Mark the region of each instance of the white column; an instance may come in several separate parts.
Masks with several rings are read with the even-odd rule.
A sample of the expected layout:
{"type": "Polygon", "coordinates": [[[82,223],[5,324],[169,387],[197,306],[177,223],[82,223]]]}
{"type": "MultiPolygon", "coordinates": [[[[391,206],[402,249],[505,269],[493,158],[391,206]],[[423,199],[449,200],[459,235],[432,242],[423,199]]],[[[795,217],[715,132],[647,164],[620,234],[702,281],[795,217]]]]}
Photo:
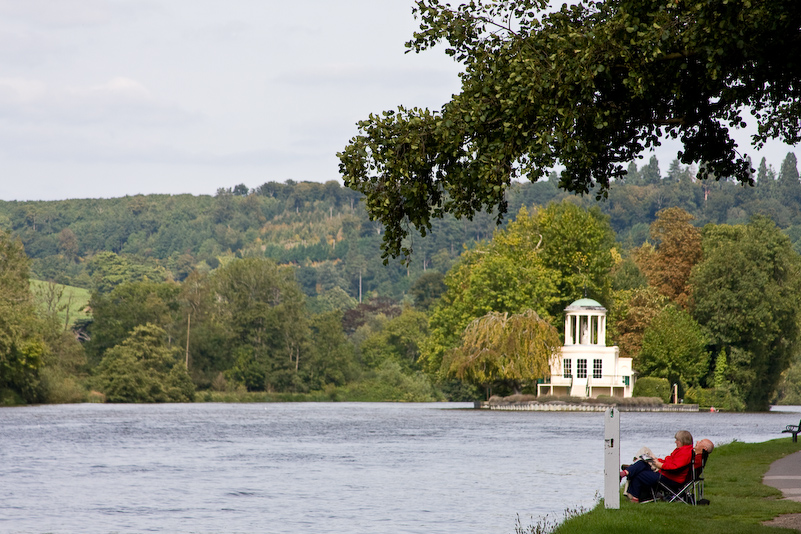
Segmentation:
{"type": "Polygon", "coordinates": [[[606,316],[604,315],[600,317],[600,322],[601,326],[600,328],[601,332],[599,336],[599,344],[602,346],[606,346],[606,338],[605,340],[606,332],[606,316]]]}

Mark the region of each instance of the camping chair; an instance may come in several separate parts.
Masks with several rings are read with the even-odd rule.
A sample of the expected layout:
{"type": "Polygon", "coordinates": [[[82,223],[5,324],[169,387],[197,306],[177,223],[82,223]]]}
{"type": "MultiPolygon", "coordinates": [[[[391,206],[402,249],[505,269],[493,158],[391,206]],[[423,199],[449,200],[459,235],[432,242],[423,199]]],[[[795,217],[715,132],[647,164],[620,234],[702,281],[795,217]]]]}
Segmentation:
{"type": "Polygon", "coordinates": [[[665,477],[660,477],[657,487],[657,491],[661,492],[663,499],[669,502],[681,502],[691,505],[695,505],[700,504],[703,498],[704,486],[703,470],[704,470],[709,453],[704,449],[701,454],[700,466],[695,468],[696,454],[693,453],[690,464],[675,470],[680,472],[687,468],[687,473],[683,482],[677,483],[665,477]]]}
{"type": "Polygon", "coordinates": [[[709,504],[709,501],[704,498],[704,480],[703,473],[710,453],[706,450],[702,450],[701,458],[702,458],[700,467],[694,469],[694,487],[693,489],[695,497],[695,504],[709,504]]]}
{"type": "Polygon", "coordinates": [[[693,450],[689,463],[677,468],[668,470],[664,469],[660,470],[660,475],[656,485],[650,488],[651,492],[650,499],[639,501],[642,503],[647,503],[659,501],[675,502],[680,501],[689,504],[695,504],[687,501],[693,498],[687,496],[687,491],[692,489],[694,476],[695,454],[693,450]],[[683,473],[682,482],[678,483],[662,475],[666,471],[679,474],[683,473]]]}

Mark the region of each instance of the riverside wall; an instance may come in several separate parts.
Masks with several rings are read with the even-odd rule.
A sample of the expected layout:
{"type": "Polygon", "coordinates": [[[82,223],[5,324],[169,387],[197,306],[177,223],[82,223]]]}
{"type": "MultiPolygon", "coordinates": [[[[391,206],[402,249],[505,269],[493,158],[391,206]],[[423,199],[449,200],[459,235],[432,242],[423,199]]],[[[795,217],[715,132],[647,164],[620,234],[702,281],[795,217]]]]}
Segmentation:
{"type": "Polygon", "coordinates": [[[606,404],[594,404],[562,403],[558,402],[552,403],[543,403],[531,402],[504,404],[492,404],[486,402],[475,402],[475,408],[482,409],[505,411],[561,411],[584,412],[604,412],[606,409],[614,407],[623,412],[698,412],[700,407],[696,404],[668,404],[657,406],[620,405],[606,404]]]}

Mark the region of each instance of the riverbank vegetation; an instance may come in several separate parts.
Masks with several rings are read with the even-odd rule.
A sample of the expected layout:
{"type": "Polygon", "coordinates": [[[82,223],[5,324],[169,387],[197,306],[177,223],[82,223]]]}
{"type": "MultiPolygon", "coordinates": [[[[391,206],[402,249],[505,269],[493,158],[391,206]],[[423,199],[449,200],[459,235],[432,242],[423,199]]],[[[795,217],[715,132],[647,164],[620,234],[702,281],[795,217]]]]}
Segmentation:
{"type": "Polygon", "coordinates": [[[0,202],[0,404],[97,401],[128,402],[315,400],[402,401],[471,400],[536,392],[536,378],[526,371],[541,365],[548,351],[534,357],[525,347],[554,345],[554,336],[561,335],[565,306],[586,294],[609,309],[608,343],[618,345],[640,373],[636,395],[666,398],[675,382],[684,401],[730,410],[763,410],[770,402],[801,403],[798,314],[801,307],[801,187],[794,155],[789,154],[778,173],[763,160],[752,189],[728,181],[700,182],[692,169],[675,162],[663,177],[655,159],[618,179],[605,202],[570,196],[556,189],[557,178],[513,187],[506,192],[511,218],[496,228],[491,213],[480,212],[473,220],[437,219],[426,236],[414,235],[411,261],[382,263],[380,249],[383,227],[368,218],[357,194],[334,183],[267,183],[251,191],[245,185],[219,191],[216,196],[152,196],[49,202],[0,202]],[[528,324],[538,325],[535,337],[498,330],[490,352],[472,350],[490,341],[482,325],[528,324]],[[476,353],[492,360],[470,367],[476,353]]]}
{"type": "MultiPolygon", "coordinates": [[[[801,513],[801,503],[783,499],[780,490],[762,484],[762,478],[772,462],[799,450],[789,437],[761,443],[749,443],[735,442],[718,447],[710,457],[705,472],[705,498],[709,499],[711,505],[690,507],[682,504],[662,503],[634,504],[622,499],[620,510],[606,510],[601,502],[592,511],[570,517],[553,530],[553,534],[621,533],[644,532],[651,534],[672,534],[678,532],[704,532],[710,534],[777,532],[776,527],[763,526],[762,522],[769,521],[781,514],[801,513]]],[[[518,528],[519,533],[551,532],[541,528],[542,523],[518,528]]]]}

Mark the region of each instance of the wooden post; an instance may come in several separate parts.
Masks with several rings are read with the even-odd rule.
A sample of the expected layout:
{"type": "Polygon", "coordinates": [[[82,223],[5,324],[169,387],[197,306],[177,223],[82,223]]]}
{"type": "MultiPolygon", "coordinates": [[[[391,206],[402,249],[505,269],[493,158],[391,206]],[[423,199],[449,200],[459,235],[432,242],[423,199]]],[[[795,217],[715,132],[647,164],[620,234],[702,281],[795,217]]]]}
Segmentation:
{"type": "Polygon", "coordinates": [[[187,325],[187,337],[186,342],[185,365],[186,369],[188,372],[189,352],[189,339],[190,333],[191,315],[191,311],[188,316],[187,325]]]}

